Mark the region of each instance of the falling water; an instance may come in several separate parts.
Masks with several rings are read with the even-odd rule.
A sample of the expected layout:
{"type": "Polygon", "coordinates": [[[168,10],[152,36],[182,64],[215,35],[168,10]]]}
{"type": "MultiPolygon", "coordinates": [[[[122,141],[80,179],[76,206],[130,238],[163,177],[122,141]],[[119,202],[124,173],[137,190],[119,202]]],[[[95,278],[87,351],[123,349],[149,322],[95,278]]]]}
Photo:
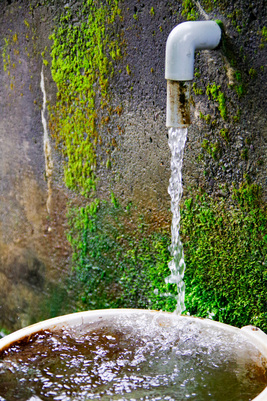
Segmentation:
{"type": "Polygon", "coordinates": [[[185,309],[184,298],[185,300],[185,284],[183,280],[185,268],[185,265],[183,247],[179,234],[180,224],[180,202],[183,190],[182,187],[182,166],[184,149],[187,136],[187,128],[170,128],[168,132],[168,141],[171,151],[171,176],[169,184],[168,191],[171,197],[172,224],[171,228],[172,240],[170,248],[172,259],[169,263],[169,267],[171,274],[165,279],[166,283],[173,283],[177,284],[177,292],[178,290],[177,300],[176,313],[181,314],[185,309]]]}

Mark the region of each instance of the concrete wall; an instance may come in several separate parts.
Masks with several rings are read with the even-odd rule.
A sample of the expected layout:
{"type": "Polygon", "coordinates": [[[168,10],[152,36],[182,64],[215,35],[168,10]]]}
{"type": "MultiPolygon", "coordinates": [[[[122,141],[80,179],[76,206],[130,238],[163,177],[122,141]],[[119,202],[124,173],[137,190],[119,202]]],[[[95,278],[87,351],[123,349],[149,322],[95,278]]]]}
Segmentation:
{"type": "MultiPolygon", "coordinates": [[[[95,196],[101,199],[109,199],[111,190],[123,205],[133,201],[139,210],[161,225],[170,223],[169,200],[167,189],[170,172],[170,160],[165,123],[166,84],[164,78],[165,45],[168,34],[175,25],[197,13],[197,19],[220,19],[224,27],[223,44],[218,50],[204,51],[196,55],[196,74],[191,107],[192,124],[189,131],[184,163],[184,192],[201,189],[215,197],[227,197],[233,181],[239,184],[249,176],[252,181],[262,185],[266,197],[267,182],[266,177],[266,34],[264,27],[266,8],[263,1],[217,1],[217,8],[204,0],[199,2],[155,1],[126,0],[119,4],[122,17],[113,25],[120,35],[122,55],[115,63],[114,75],[109,78],[110,103],[114,110],[119,107],[120,113],[110,116],[108,124],[100,129],[103,144],[97,146],[97,187],[95,196]],[[217,95],[206,95],[206,89],[216,84],[217,95]],[[218,100],[220,91],[225,96],[224,113],[218,100]]],[[[65,187],[63,176],[64,158],[51,138],[53,174],[47,178],[41,115],[43,96],[40,86],[41,70],[43,66],[48,102],[56,104],[56,86],[52,79],[50,70],[51,60],[49,53],[52,42],[48,39],[54,28],[54,18],[70,9],[78,9],[81,2],[47,1],[1,1],[0,15],[0,43],[2,55],[0,65],[0,304],[0,326],[12,330],[52,314],[49,301],[55,288],[65,285],[65,279],[70,270],[71,250],[65,235],[67,203],[70,199],[78,205],[86,202],[83,197],[65,187]]]]}

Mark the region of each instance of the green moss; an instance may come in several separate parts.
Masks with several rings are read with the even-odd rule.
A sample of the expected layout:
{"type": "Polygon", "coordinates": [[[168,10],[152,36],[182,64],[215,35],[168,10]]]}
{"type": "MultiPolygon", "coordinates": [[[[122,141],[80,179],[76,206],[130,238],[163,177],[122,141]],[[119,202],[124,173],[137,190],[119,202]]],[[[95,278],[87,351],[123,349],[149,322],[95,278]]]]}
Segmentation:
{"type": "Polygon", "coordinates": [[[109,103],[110,99],[108,88],[109,77],[114,75],[114,61],[121,57],[119,44],[121,39],[114,29],[116,18],[120,19],[120,11],[117,1],[108,0],[105,4],[97,4],[94,0],[81,1],[79,8],[74,10],[65,7],[65,12],[61,16],[58,24],[50,38],[53,42],[51,50],[52,65],[51,69],[53,78],[57,85],[58,91],[56,105],[50,108],[50,130],[61,150],[65,160],[64,173],[66,185],[72,189],[80,191],[84,196],[88,196],[96,187],[96,167],[97,163],[95,149],[99,140],[98,133],[103,117],[99,122],[96,99],[100,99],[100,108],[102,117],[110,113],[109,103]]]}
{"type": "Polygon", "coordinates": [[[264,48],[267,41],[267,28],[264,26],[261,31],[260,33],[261,37],[260,46],[258,46],[262,49],[264,48]]]}
{"type": "Polygon", "coordinates": [[[186,18],[189,21],[193,21],[197,19],[198,17],[198,11],[197,13],[195,2],[192,0],[183,0],[182,5],[182,16],[186,18]]]}
{"type": "Polygon", "coordinates": [[[244,93],[244,88],[242,84],[240,85],[236,85],[235,88],[237,94],[240,99],[241,95],[242,97],[244,93]]]}
{"type": "Polygon", "coordinates": [[[220,130],[220,134],[223,139],[228,143],[229,141],[229,130],[225,128],[224,128],[220,130]]]}
{"type": "Polygon", "coordinates": [[[4,68],[5,73],[6,72],[10,66],[10,55],[8,54],[9,42],[8,38],[4,38],[4,44],[2,52],[2,56],[4,68]]]}
{"type": "Polygon", "coordinates": [[[224,30],[224,26],[222,21],[218,19],[217,19],[214,21],[218,24],[222,31],[224,30]]]}
{"type": "MultiPolygon", "coordinates": [[[[264,244],[262,227],[267,224],[261,206],[249,200],[251,195],[254,200],[260,196],[248,186],[234,190],[232,208],[223,201],[219,204],[210,198],[198,198],[185,204],[182,215],[182,233],[184,238],[186,258],[187,307],[190,312],[205,316],[213,314],[216,319],[239,325],[251,323],[263,326],[264,316],[262,288],[264,284],[262,274],[264,244]],[[248,296],[249,290],[254,302],[249,302],[248,296]],[[256,270],[254,279],[252,273],[254,266],[256,270]],[[248,304],[248,314],[243,313],[248,304]],[[243,280],[247,275],[248,281],[243,280]]],[[[138,216],[133,206],[123,208],[112,194],[110,202],[95,202],[82,208],[70,208],[68,238],[73,248],[74,284],[77,295],[77,309],[121,307],[139,307],[174,310],[176,291],[174,287],[165,283],[164,278],[168,275],[169,245],[169,232],[160,229],[154,230],[144,217],[138,216]]],[[[75,26],[77,17],[72,15],[70,9],[66,9],[52,37],[52,75],[58,87],[58,102],[51,110],[50,128],[65,158],[65,181],[70,188],[77,189],[84,195],[89,195],[96,185],[96,147],[99,142],[99,127],[109,115],[109,102],[108,79],[114,72],[113,63],[121,56],[119,35],[110,37],[114,21],[121,16],[117,3],[111,1],[98,7],[91,1],[83,1],[80,10],[79,25],[75,26]],[[98,100],[101,108],[101,120],[98,114],[98,100]]],[[[227,119],[226,98],[219,85],[213,84],[207,86],[207,96],[218,104],[217,108],[222,119],[227,119]]],[[[211,143],[206,139],[201,146],[216,160],[220,154],[219,142],[211,143]]],[[[190,19],[196,19],[197,14],[193,1],[185,0],[183,4],[183,15],[190,19]]],[[[227,141],[228,132],[221,130],[219,135],[227,141]]],[[[107,158],[106,167],[110,169],[111,161],[107,158]]],[[[202,117],[210,122],[210,115],[202,117]]]]}
{"type": "Polygon", "coordinates": [[[186,285],[186,300],[187,310],[192,314],[204,317],[213,316],[214,319],[240,327],[249,324],[256,325],[267,331],[266,300],[267,279],[265,262],[267,247],[266,225],[267,227],[266,208],[262,200],[260,187],[254,184],[243,183],[240,187],[232,189],[231,201],[221,200],[219,202],[207,196],[196,196],[185,201],[181,216],[181,232],[184,245],[186,265],[185,281],[186,285]]]}
{"type": "Polygon", "coordinates": [[[212,99],[218,103],[218,109],[223,120],[226,120],[227,118],[227,114],[226,99],[224,93],[220,90],[221,86],[214,83],[212,85],[210,84],[207,86],[206,93],[208,95],[209,99],[212,99]]]}
{"type": "Polygon", "coordinates": [[[218,142],[212,143],[206,139],[204,139],[201,145],[202,148],[206,150],[209,155],[215,160],[218,160],[220,156],[221,151],[220,146],[218,142]]]}
{"type": "Polygon", "coordinates": [[[151,7],[150,11],[150,15],[153,16],[155,15],[155,12],[154,7],[151,7]]]}
{"type": "Polygon", "coordinates": [[[202,0],[201,4],[203,8],[204,8],[207,13],[211,13],[213,11],[217,4],[217,0],[202,0]]]}
{"type": "Polygon", "coordinates": [[[44,50],[43,51],[42,53],[41,51],[41,55],[43,60],[43,64],[47,66],[49,65],[48,59],[47,61],[45,57],[46,57],[47,49],[47,45],[44,50]]]}
{"type": "Polygon", "coordinates": [[[2,53],[3,66],[4,72],[6,72],[10,79],[10,83],[9,87],[11,91],[15,89],[15,72],[17,64],[16,65],[17,61],[20,65],[22,61],[18,58],[20,53],[18,47],[18,35],[16,32],[14,35],[11,29],[9,29],[7,33],[7,37],[4,38],[4,43],[2,53]]]}
{"type": "Polygon", "coordinates": [[[25,18],[24,23],[27,28],[30,28],[30,24],[29,23],[25,18]]]}
{"type": "Polygon", "coordinates": [[[252,79],[256,78],[257,74],[257,72],[254,68],[250,68],[249,73],[249,74],[252,79]]]}
{"type": "Polygon", "coordinates": [[[236,123],[240,121],[241,112],[240,109],[238,109],[236,114],[237,115],[233,116],[233,121],[236,123]]]}
{"type": "Polygon", "coordinates": [[[217,100],[219,105],[219,109],[221,116],[224,119],[222,120],[226,120],[227,116],[226,101],[225,96],[223,92],[219,91],[218,98],[217,100]]]}
{"type": "MultiPolygon", "coordinates": [[[[265,261],[267,243],[266,228],[266,209],[262,201],[260,188],[255,184],[244,183],[240,187],[232,188],[231,197],[218,201],[204,195],[186,199],[181,212],[181,233],[184,245],[186,265],[185,277],[186,287],[186,310],[192,314],[204,317],[212,317],[217,320],[237,326],[252,324],[267,330],[266,319],[266,301],[265,297],[267,280],[265,261]]],[[[94,308],[129,307],[161,309],[172,311],[176,306],[176,290],[173,285],[166,284],[164,278],[169,275],[168,262],[170,258],[168,248],[170,234],[161,229],[155,230],[143,216],[138,215],[132,204],[123,209],[112,193],[110,202],[95,202],[83,208],[71,208],[69,215],[69,231],[68,238],[74,250],[73,259],[74,272],[72,279],[74,291],[77,296],[75,307],[79,310],[94,308]]]]}
{"type": "Polygon", "coordinates": [[[248,160],[248,147],[247,149],[246,147],[242,149],[241,154],[241,159],[246,160],[248,160]]]}
{"type": "Polygon", "coordinates": [[[0,326],[0,339],[9,334],[10,334],[10,331],[9,331],[4,328],[1,328],[0,326]]]}
{"type": "Polygon", "coordinates": [[[109,169],[111,168],[111,160],[108,158],[106,162],[106,168],[109,169]]]}
{"type": "Polygon", "coordinates": [[[112,193],[110,202],[98,202],[81,209],[71,208],[69,216],[69,233],[68,238],[74,250],[73,261],[75,270],[76,290],[78,295],[77,304],[79,309],[120,307],[147,308],[170,310],[174,310],[176,303],[176,290],[174,285],[166,284],[163,278],[169,275],[168,261],[170,257],[168,249],[169,243],[169,234],[160,229],[152,232],[150,225],[143,216],[137,215],[133,206],[122,208],[112,193]]]}
{"type": "Polygon", "coordinates": [[[131,75],[131,70],[128,64],[127,63],[126,70],[128,75],[131,75]]]}
{"type": "Polygon", "coordinates": [[[202,95],[204,93],[203,90],[203,89],[197,87],[197,84],[194,82],[192,86],[192,88],[195,94],[198,95],[202,95]]]}
{"type": "Polygon", "coordinates": [[[242,76],[240,71],[236,70],[234,75],[235,77],[235,83],[234,88],[236,92],[237,93],[239,98],[244,95],[245,91],[243,82],[242,81],[242,76]]]}
{"type": "Polygon", "coordinates": [[[235,8],[232,13],[228,14],[227,17],[231,20],[232,24],[236,29],[238,33],[241,33],[244,26],[244,18],[243,13],[241,9],[235,8]]]}
{"type": "Polygon", "coordinates": [[[31,324],[50,318],[71,313],[77,311],[73,301],[74,297],[72,293],[73,288],[73,284],[69,276],[65,274],[64,278],[61,278],[60,282],[54,283],[48,283],[46,289],[46,296],[43,297],[38,306],[38,314],[35,318],[31,323],[31,324]]]}
{"type": "Polygon", "coordinates": [[[13,42],[16,43],[18,42],[18,35],[16,32],[13,36],[13,42]]]}
{"type": "Polygon", "coordinates": [[[265,42],[267,42],[267,28],[264,26],[261,32],[261,34],[265,42]]]}
{"type": "Polygon", "coordinates": [[[200,111],[199,116],[200,118],[206,121],[207,124],[210,124],[211,122],[211,115],[209,114],[205,115],[201,112],[200,111]]]}

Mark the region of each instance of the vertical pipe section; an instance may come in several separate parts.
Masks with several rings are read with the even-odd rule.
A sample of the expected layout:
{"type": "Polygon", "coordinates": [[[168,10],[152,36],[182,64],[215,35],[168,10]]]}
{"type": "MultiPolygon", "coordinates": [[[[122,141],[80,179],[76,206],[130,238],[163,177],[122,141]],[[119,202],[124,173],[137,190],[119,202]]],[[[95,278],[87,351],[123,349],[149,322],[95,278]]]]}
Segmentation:
{"type": "Polygon", "coordinates": [[[187,128],[190,124],[190,90],[191,82],[184,82],[169,80],[167,80],[167,104],[166,125],[169,129],[170,127],[177,128],[187,128]]]}

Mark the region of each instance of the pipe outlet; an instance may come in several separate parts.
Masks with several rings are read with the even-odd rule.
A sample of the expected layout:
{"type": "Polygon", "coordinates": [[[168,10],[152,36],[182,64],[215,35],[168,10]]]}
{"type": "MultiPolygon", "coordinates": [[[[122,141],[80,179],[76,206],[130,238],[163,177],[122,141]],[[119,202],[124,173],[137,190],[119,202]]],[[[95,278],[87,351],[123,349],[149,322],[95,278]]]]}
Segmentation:
{"type": "Polygon", "coordinates": [[[165,70],[165,79],[173,81],[188,81],[193,80],[194,74],[194,53],[198,50],[207,50],[216,48],[220,42],[221,36],[221,30],[218,24],[214,21],[188,21],[190,22],[185,22],[178,25],[170,32],[166,45],[165,70]]]}
{"type": "Polygon", "coordinates": [[[166,125],[169,129],[170,127],[177,128],[187,128],[190,124],[190,88],[191,82],[186,82],[167,80],[167,102],[166,125]]]}

